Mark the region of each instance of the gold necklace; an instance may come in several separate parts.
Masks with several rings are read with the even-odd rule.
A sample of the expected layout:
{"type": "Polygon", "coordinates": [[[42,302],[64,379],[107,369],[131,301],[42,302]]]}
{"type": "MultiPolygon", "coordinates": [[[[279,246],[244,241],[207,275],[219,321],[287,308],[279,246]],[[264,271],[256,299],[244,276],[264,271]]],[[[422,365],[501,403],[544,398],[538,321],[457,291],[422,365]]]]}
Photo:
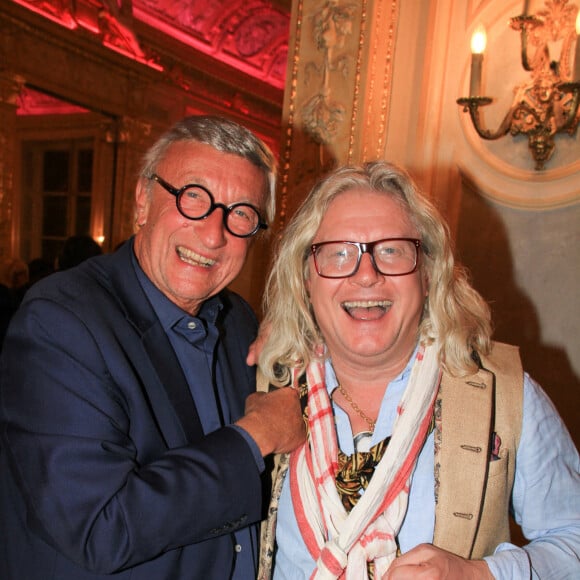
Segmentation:
{"type": "Polygon", "coordinates": [[[346,389],[339,383],[338,388],[340,392],[344,398],[351,406],[358,415],[368,424],[371,431],[374,431],[375,426],[375,422],[364,412],[352,398],[346,389]]]}

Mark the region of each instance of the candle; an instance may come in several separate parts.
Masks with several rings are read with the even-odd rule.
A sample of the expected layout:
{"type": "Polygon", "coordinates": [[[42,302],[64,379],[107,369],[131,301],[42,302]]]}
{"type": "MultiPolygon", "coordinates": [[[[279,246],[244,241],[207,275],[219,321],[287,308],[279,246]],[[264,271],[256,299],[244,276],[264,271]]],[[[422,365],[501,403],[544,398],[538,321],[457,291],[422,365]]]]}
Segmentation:
{"type": "Polygon", "coordinates": [[[473,34],[471,41],[471,50],[472,54],[471,65],[470,88],[470,96],[482,96],[482,72],[483,54],[485,50],[486,42],[486,35],[484,27],[479,25],[473,34]]]}
{"type": "Polygon", "coordinates": [[[575,53],[574,70],[572,78],[572,82],[580,82],[580,10],[577,15],[576,22],[576,44],[575,53]]]}

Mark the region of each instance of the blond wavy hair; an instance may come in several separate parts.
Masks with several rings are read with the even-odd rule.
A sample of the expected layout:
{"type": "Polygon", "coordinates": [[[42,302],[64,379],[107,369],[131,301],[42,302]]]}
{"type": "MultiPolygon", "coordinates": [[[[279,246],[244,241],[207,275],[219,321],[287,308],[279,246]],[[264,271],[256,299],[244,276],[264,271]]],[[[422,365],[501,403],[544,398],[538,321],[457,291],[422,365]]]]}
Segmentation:
{"type": "Polygon", "coordinates": [[[488,305],[470,284],[465,269],[455,262],[448,226],[434,205],[423,195],[407,172],[393,164],[377,160],[361,166],[347,166],[336,169],[315,186],[287,227],[279,243],[264,295],[265,326],[269,335],[259,357],[260,369],[271,383],[280,385],[289,383],[291,367],[303,368],[313,359],[315,346],[324,342],[312,311],[305,282],[309,274],[308,263],[311,245],[329,206],[337,196],[353,189],[366,189],[396,198],[406,211],[418,231],[422,244],[420,267],[428,276],[429,289],[418,330],[418,339],[427,344],[438,340],[440,361],[444,368],[453,375],[462,376],[475,372],[474,351],[485,356],[489,353],[491,342],[491,317],[488,305]]]}

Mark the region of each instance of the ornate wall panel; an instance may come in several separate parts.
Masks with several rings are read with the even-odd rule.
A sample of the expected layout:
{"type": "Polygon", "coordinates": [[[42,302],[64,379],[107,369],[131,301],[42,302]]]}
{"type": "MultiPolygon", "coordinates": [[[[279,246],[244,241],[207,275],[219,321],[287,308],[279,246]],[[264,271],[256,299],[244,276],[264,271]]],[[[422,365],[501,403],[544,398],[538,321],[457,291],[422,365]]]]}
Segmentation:
{"type": "Polygon", "coordinates": [[[324,0],[309,2],[297,0],[293,5],[287,88],[284,109],[284,130],[282,148],[282,172],[280,229],[294,212],[313,182],[337,163],[361,162],[381,155],[386,135],[392,78],[392,63],[398,7],[397,1],[372,0],[328,2],[324,0]]]}
{"type": "Polygon", "coordinates": [[[278,9],[272,2],[256,0],[135,0],[133,4],[136,17],[175,38],[218,60],[229,64],[280,89],[284,86],[289,26],[289,10],[278,9]]]}

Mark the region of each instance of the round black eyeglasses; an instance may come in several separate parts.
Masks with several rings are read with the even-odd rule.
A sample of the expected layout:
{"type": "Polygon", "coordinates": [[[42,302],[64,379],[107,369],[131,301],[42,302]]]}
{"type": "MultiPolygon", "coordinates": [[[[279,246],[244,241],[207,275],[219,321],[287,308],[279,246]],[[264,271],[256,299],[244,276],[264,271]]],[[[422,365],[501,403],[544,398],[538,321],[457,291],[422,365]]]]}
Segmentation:
{"type": "Polygon", "coordinates": [[[378,273],[388,276],[402,276],[410,274],[417,270],[419,262],[419,250],[422,245],[420,240],[413,238],[388,238],[366,243],[349,241],[329,241],[313,244],[309,250],[313,256],[315,268],[318,275],[325,278],[346,278],[355,275],[359,268],[363,254],[368,253],[373,267],[378,273]]]}
{"type": "Polygon", "coordinates": [[[262,218],[257,208],[250,204],[239,202],[227,206],[221,203],[216,203],[212,193],[205,187],[199,184],[188,184],[178,189],[173,186],[156,174],[152,174],[148,179],[155,181],[176,198],[176,205],[179,212],[186,218],[192,220],[202,220],[209,216],[216,209],[220,207],[223,211],[223,223],[226,230],[235,237],[245,238],[253,236],[261,229],[267,229],[267,225],[262,218]]]}

